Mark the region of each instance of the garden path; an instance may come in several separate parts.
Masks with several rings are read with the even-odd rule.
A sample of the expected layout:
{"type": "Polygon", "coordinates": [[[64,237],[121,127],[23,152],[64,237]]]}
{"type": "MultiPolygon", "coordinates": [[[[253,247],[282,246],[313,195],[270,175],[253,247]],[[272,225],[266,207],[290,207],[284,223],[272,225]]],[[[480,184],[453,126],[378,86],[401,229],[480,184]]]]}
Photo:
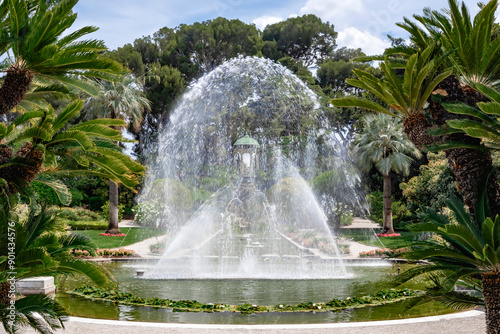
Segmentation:
{"type": "MultiPolygon", "coordinates": [[[[427,334],[431,333],[456,334],[474,334],[485,333],[485,317],[482,311],[467,311],[459,313],[440,316],[398,320],[393,320],[351,323],[284,325],[215,325],[193,324],[163,323],[153,323],[91,319],[72,317],[65,324],[65,329],[57,330],[56,334],[92,334],[96,333],[107,334],[139,333],[158,334],[165,333],[174,334],[329,334],[333,333],[340,334],[427,334]]],[[[37,334],[32,330],[27,330],[22,334],[37,334]]],[[[0,325],[0,334],[6,333],[0,325]]]]}
{"type": "MultiPolygon", "coordinates": [[[[127,246],[124,248],[134,250],[137,255],[142,258],[146,258],[155,259],[159,258],[159,255],[151,254],[150,251],[150,246],[164,241],[166,236],[161,236],[157,237],[153,237],[131,245],[127,246]]],[[[359,253],[366,252],[377,249],[377,247],[367,245],[350,240],[344,243],[348,243],[351,251],[350,254],[345,256],[345,258],[350,259],[359,258],[359,253]]],[[[366,219],[355,217],[351,225],[350,225],[345,228],[357,228],[364,229],[371,228],[375,231],[380,230],[380,226],[366,219]]],[[[121,227],[141,227],[134,220],[122,220],[119,225],[121,227]]]]}
{"type": "MultiPolygon", "coordinates": [[[[149,259],[147,258],[154,259],[158,259],[160,255],[150,254],[150,246],[159,243],[164,242],[166,236],[164,234],[163,236],[159,236],[146,239],[137,243],[132,244],[124,247],[123,248],[129,249],[134,251],[139,257],[149,259]]],[[[137,224],[134,220],[122,220],[119,224],[120,227],[142,227],[137,224]]]]}
{"type": "MultiPolygon", "coordinates": [[[[371,246],[361,243],[350,240],[347,240],[342,243],[348,244],[350,249],[350,254],[344,256],[344,258],[349,259],[354,259],[359,258],[359,253],[366,252],[378,249],[378,247],[371,246]]],[[[354,217],[351,225],[346,226],[342,226],[341,229],[345,228],[348,229],[373,229],[374,233],[381,229],[380,225],[373,222],[371,220],[358,217],[354,217]]]]}

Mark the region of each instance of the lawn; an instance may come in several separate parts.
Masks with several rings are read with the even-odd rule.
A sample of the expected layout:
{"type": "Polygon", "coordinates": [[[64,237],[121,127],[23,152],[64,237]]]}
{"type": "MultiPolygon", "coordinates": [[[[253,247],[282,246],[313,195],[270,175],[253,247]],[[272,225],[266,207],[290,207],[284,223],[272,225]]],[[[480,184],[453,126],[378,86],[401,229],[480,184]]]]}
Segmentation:
{"type": "Polygon", "coordinates": [[[419,234],[407,231],[399,232],[402,235],[399,237],[377,237],[375,233],[372,229],[350,229],[342,229],[339,235],[367,245],[383,248],[388,248],[395,249],[408,246],[408,243],[413,241],[419,237],[419,234]]]}
{"type": "Polygon", "coordinates": [[[72,233],[75,233],[85,235],[92,239],[92,241],[96,244],[98,248],[115,248],[122,247],[133,244],[152,237],[163,235],[165,232],[162,230],[150,228],[125,227],[120,229],[122,233],[127,235],[123,237],[114,237],[100,236],[99,233],[105,233],[101,230],[96,230],[76,231],[72,233]]]}

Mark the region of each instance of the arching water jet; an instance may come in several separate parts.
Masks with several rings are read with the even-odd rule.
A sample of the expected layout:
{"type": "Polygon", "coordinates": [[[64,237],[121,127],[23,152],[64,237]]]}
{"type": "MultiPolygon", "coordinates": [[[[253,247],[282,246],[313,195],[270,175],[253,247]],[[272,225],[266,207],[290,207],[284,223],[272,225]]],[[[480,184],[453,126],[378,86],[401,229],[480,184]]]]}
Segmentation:
{"type": "Polygon", "coordinates": [[[323,278],[346,277],[347,273],[324,214],[307,183],[298,170],[312,177],[316,171],[345,163],[346,144],[339,141],[330,127],[313,92],[288,70],[266,59],[254,58],[243,58],[229,61],[203,77],[187,92],[173,112],[169,124],[161,136],[159,152],[141,198],[141,206],[149,208],[150,220],[144,219],[143,223],[166,228],[169,236],[165,253],[153,272],[148,272],[145,276],[161,278],[323,278]],[[248,136],[241,137],[245,132],[252,133],[253,139],[248,136]],[[296,236],[307,235],[306,241],[296,236]]]}

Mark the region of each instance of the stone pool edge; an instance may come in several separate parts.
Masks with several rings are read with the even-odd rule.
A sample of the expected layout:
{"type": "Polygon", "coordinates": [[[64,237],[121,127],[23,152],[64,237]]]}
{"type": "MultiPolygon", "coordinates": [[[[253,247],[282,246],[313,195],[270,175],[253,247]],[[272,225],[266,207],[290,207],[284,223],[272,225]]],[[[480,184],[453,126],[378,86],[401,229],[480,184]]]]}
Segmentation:
{"type": "Polygon", "coordinates": [[[103,325],[128,326],[143,327],[166,328],[206,329],[298,329],[302,328],[317,329],[343,328],[358,327],[387,326],[432,322],[437,322],[443,320],[448,320],[473,317],[479,316],[485,313],[479,310],[470,310],[467,311],[443,315],[404,319],[392,320],[366,321],[362,322],[336,323],[308,324],[287,324],[265,325],[239,325],[205,324],[192,324],[170,323],[141,322],[100,319],[77,317],[71,316],[67,318],[70,322],[103,325]]]}

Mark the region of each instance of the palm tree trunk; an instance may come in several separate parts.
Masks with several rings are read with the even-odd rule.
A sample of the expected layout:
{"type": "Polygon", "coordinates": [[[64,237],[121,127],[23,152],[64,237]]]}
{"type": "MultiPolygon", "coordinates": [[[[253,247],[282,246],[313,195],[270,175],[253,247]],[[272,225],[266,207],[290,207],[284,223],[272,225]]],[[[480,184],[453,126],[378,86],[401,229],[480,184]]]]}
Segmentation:
{"type": "Polygon", "coordinates": [[[5,310],[9,305],[11,301],[10,294],[10,283],[6,282],[1,282],[0,285],[0,307],[1,307],[5,310]]]}
{"type": "MultiPolygon", "coordinates": [[[[481,151],[470,149],[452,149],[446,151],[446,156],[450,167],[454,175],[468,207],[473,213],[475,203],[481,194],[486,180],[488,176],[490,177],[487,187],[487,194],[492,217],[500,213],[500,189],[497,184],[497,176],[493,168],[491,154],[489,151],[481,151]]],[[[446,92],[447,96],[440,102],[430,100],[430,111],[436,124],[440,126],[444,125],[447,120],[464,118],[465,116],[450,113],[442,106],[442,102],[458,101],[463,102],[473,107],[477,107],[477,103],[485,100],[484,96],[467,86],[463,87],[454,76],[450,76],[437,87],[446,92]]],[[[462,142],[473,145],[479,145],[482,140],[470,137],[461,133],[448,135],[442,137],[443,141],[449,141],[462,142]]]]}
{"type": "Polygon", "coordinates": [[[118,217],[118,210],[119,196],[118,188],[117,184],[110,180],[109,183],[109,210],[108,229],[105,233],[118,234],[122,232],[119,229],[118,222],[119,224],[118,217]]]}
{"type": "MultiPolygon", "coordinates": [[[[17,185],[21,185],[30,183],[35,179],[36,175],[40,172],[44,158],[44,151],[38,146],[33,147],[32,143],[28,141],[14,154],[14,158],[21,158],[24,160],[22,165],[13,165],[5,167],[0,170],[0,178],[5,179],[9,184],[9,194],[15,194],[22,190],[17,188],[17,185]]],[[[8,162],[12,155],[12,150],[4,147],[0,149],[0,164],[4,164],[8,162]]]]}
{"type": "Polygon", "coordinates": [[[482,283],[484,300],[485,304],[486,314],[486,320],[487,334],[500,334],[500,271],[495,271],[482,274],[482,283]]]}
{"type": "Polygon", "coordinates": [[[391,178],[389,174],[383,176],[383,233],[394,233],[392,215],[392,210],[391,187],[391,178]]]}
{"type": "Polygon", "coordinates": [[[431,125],[424,115],[419,113],[419,114],[410,115],[403,120],[403,124],[404,130],[410,141],[421,150],[425,150],[425,146],[433,144],[436,140],[436,137],[430,136],[427,132],[431,125]]]}

